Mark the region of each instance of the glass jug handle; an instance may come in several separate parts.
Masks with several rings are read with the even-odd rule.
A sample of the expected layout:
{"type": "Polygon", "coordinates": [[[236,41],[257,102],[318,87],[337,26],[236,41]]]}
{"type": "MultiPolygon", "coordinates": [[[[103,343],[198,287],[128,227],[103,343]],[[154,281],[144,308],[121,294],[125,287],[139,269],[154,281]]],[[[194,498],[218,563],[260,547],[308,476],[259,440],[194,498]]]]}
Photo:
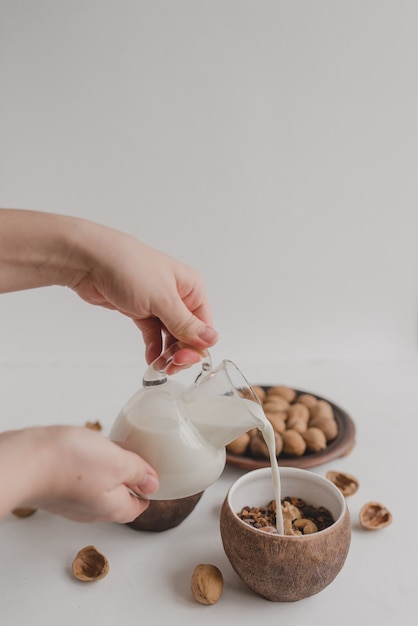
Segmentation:
{"type": "Polygon", "coordinates": [[[201,366],[201,371],[195,380],[197,381],[203,373],[212,370],[212,363],[210,355],[207,349],[198,349],[182,342],[175,342],[168,347],[160,356],[155,359],[147,369],[143,377],[143,386],[152,386],[162,384],[167,381],[167,368],[172,362],[175,353],[182,349],[191,349],[199,353],[202,357],[201,366]]]}

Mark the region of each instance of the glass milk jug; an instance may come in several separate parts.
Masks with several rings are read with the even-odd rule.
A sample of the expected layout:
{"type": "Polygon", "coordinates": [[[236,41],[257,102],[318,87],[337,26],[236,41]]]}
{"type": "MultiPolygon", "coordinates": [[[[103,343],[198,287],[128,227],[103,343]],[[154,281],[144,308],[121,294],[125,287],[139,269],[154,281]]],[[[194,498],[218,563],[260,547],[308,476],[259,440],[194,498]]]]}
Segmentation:
{"type": "Polygon", "coordinates": [[[124,448],[134,451],[148,462],[158,474],[160,488],[148,499],[161,500],[182,498],[202,491],[218,479],[224,468],[226,459],[225,446],[241,434],[253,427],[262,427],[265,419],[261,406],[256,395],[238,368],[230,360],[224,360],[217,368],[212,369],[211,357],[207,351],[203,351],[200,373],[191,385],[187,387],[166,373],[176,351],[185,347],[179,341],[171,346],[147,368],[143,378],[143,387],[137,391],[121,410],[111,430],[110,438],[124,448]]]}

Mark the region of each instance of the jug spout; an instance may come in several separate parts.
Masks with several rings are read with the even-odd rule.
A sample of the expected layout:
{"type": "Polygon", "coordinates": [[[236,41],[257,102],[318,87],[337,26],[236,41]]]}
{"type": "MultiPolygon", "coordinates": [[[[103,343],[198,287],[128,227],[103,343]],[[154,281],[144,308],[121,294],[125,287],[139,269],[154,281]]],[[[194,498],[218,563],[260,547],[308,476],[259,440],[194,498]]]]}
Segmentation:
{"type": "Polygon", "coordinates": [[[266,419],[258,398],[254,391],[238,368],[232,361],[224,360],[219,366],[205,375],[201,375],[193,385],[187,389],[184,395],[188,409],[188,415],[190,420],[203,437],[215,447],[224,447],[240,435],[255,427],[262,429],[266,419]]]}

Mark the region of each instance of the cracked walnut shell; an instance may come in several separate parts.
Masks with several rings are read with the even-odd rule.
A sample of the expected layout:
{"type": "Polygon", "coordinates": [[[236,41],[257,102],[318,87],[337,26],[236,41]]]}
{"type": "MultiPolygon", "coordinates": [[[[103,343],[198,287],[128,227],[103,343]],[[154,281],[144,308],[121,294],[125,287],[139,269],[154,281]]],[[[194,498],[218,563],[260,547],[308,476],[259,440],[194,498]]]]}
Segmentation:
{"type": "Polygon", "coordinates": [[[361,526],[369,530],[375,530],[383,528],[391,524],[392,520],[392,515],[388,509],[382,504],[378,502],[368,502],[361,508],[359,516],[361,526]]]}
{"type": "Polygon", "coordinates": [[[14,516],[21,518],[26,518],[31,516],[38,511],[37,510],[37,509],[26,507],[22,507],[20,508],[16,508],[11,511],[14,516]]]}
{"type": "Polygon", "coordinates": [[[356,493],[359,487],[359,480],[350,474],[331,470],[326,473],[326,478],[332,482],[341,492],[345,497],[352,495],[356,493]]]}
{"type": "Polygon", "coordinates": [[[88,420],[85,424],[85,427],[90,429],[93,430],[101,431],[102,430],[102,426],[100,422],[98,421],[93,422],[89,421],[88,420]]]}
{"type": "Polygon", "coordinates": [[[74,576],[80,581],[87,582],[98,580],[104,578],[107,574],[109,570],[109,564],[107,558],[97,550],[95,546],[91,545],[83,548],[78,552],[72,563],[72,571],[74,576]]]}

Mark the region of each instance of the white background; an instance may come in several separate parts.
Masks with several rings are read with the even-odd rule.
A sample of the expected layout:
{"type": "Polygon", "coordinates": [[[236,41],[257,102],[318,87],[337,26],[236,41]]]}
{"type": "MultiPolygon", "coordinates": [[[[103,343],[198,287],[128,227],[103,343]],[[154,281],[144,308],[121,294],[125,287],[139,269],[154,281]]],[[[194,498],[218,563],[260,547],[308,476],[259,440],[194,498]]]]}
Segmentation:
{"type": "MultiPolygon", "coordinates": [[[[82,216],[131,233],[197,268],[204,277],[220,339],[215,354],[242,362],[246,360],[398,357],[415,355],[417,348],[417,249],[418,81],[418,4],[412,0],[293,1],[253,0],[138,0],[0,0],[0,206],[36,209],[82,216]]],[[[0,296],[0,359],[55,359],[112,361],[143,358],[142,339],[131,323],[114,312],[94,309],[61,287],[0,296]]]]}
{"type": "MultiPolygon", "coordinates": [[[[228,563],[219,538],[219,509],[229,485],[241,472],[230,466],[207,491],[193,514],[179,527],[161,534],[140,534],[116,525],[79,525],[41,511],[24,521],[8,515],[0,523],[0,624],[7,626],[91,624],[199,624],[228,623],[252,626],[262,618],[270,622],[350,626],[362,622],[383,626],[416,621],[416,496],[418,421],[417,289],[418,43],[418,3],[413,0],[148,0],[0,0],[0,206],[43,210],[82,216],[128,232],[198,268],[205,281],[220,337],[213,359],[233,358],[252,382],[287,384],[328,397],[347,410],[356,424],[356,444],[351,454],[314,470],[340,469],[358,476],[361,490],[348,502],[353,521],[352,544],[346,565],[333,584],[314,598],[294,604],[269,603],[248,592],[228,563]],[[200,607],[192,599],[188,581],[197,562],[217,563],[226,579],[223,597],[215,607],[200,607]],[[71,560],[80,548],[93,542],[110,558],[110,575],[93,586],[78,584],[70,575],[71,560]],[[359,529],[358,511],[366,500],[382,501],[395,518],[391,527],[371,534],[359,529]]],[[[0,295],[0,408],[2,428],[100,420],[107,434],[120,408],[139,385],[144,365],[142,337],[130,321],[115,313],[88,306],[68,290],[59,287],[0,295]]]]}

